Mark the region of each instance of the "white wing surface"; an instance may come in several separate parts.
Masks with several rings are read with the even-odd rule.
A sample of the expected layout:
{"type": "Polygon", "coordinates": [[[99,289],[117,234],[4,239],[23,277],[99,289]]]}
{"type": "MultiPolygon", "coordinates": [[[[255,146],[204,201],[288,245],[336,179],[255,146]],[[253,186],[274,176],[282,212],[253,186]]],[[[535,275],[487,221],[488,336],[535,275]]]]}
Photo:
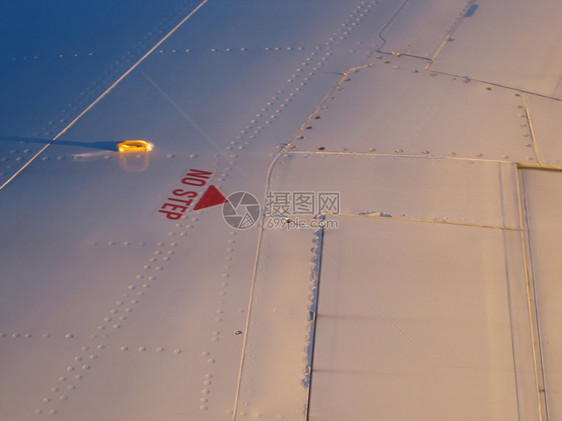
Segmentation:
{"type": "Polygon", "coordinates": [[[2,67],[0,125],[0,419],[5,420],[365,420],[562,420],[560,274],[562,183],[560,22],[562,5],[553,0],[527,1],[347,0],[226,0],[102,1],[92,4],[28,1],[1,4],[2,67]]]}

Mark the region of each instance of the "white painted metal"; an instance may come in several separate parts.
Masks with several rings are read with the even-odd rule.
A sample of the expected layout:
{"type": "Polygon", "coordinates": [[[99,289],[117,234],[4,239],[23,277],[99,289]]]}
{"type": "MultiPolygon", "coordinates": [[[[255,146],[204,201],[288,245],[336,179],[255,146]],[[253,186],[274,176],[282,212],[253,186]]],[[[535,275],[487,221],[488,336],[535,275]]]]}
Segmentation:
{"type": "Polygon", "coordinates": [[[359,420],[370,414],[397,420],[415,419],[430,420],[436,417],[463,419],[534,419],[536,407],[529,398],[534,392],[533,356],[529,344],[529,320],[526,314],[526,295],[520,233],[493,229],[360,217],[339,217],[340,229],[325,232],[318,316],[318,332],[312,382],[311,419],[332,420],[346,419],[359,420]],[[514,330],[525,339],[523,347],[514,346],[514,330]]]}
{"type": "Polygon", "coordinates": [[[97,2],[95,6],[5,1],[0,7],[3,37],[0,128],[0,419],[120,420],[369,419],[374,418],[539,420],[558,419],[556,359],[558,348],[555,272],[557,223],[554,214],[559,177],[536,169],[521,176],[520,164],[558,166],[559,30],[554,23],[562,12],[557,2],[502,2],[367,0],[200,1],[170,0],[163,2],[97,2]],[[318,231],[319,209],[299,216],[289,209],[274,212],[244,231],[227,225],[220,206],[192,210],[211,184],[225,197],[240,190],[253,194],[264,208],[272,193],[339,193],[339,215],[324,214],[326,229],[318,231]],[[155,144],[152,152],[119,155],[117,142],[140,138],[155,144]]]}
{"type": "Polygon", "coordinates": [[[562,64],[562,50],[558,41],[562,35],[562,30],[558,24],[562,14],[560,6],[556,1],[542,0],[531,3],[521,0],[510,2],[509,7],[501,0],[480,2],[476,11],[460,25],[435,62],[431,69],[461,76],[468,76],[472,78],[552,98],[562,99],[562,86],[560,76],[560,68],[562,64]]]}
{"type": "Polygon", "coordinates": [[[546,394],[547,413],[548,419],[557,420],[562,416],[560,392],[562,385],[562,380],[560,358],[562,351],[562,342],[560,336],[560,323],[562,319],[562,312],[559,304],[562,297],[562,292],[558,275],[561,269],[559,255],[561,248],[561,231],[559,222],[561,189],[560,178],[562,174],[557,171],[524,170],[522,175],[525,197],[526,220],[528,228],[528,245],[530,254],[531,270],[531,277],[534,307],[539,328],[538,333],[541,345],[540,352],[542,373],[544,386],[541,396],[546,394]]]}

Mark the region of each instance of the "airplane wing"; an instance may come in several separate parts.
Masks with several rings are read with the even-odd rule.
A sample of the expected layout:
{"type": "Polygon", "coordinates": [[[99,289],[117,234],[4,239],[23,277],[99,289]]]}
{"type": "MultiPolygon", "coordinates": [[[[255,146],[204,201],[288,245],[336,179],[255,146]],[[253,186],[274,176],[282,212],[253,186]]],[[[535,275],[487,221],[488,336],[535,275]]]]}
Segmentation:
{"type": "Polygon", "coordinates": [[[80,3],[27,0],[0,4],[1,59],[0,156],[0,419],[4,420],[361,420],[562,420],[560,273],[562,185],[562,148],[559,141],[562,92],[561,4],[553,0],[523,1],[337,0],[182,0],[80,3]]]}

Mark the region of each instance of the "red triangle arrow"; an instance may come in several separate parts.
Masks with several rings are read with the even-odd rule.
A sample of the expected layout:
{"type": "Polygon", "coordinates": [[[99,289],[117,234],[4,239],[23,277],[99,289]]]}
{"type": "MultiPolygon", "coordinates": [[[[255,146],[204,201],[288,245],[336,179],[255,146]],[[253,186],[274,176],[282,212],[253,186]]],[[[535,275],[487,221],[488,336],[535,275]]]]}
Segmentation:
{"type": "Polygon", "coordinates": [[[228,201],[220,192],[214,185],[210,185],[200,199],[193,209],[197,210],[217,205],[222,204],[228,201]]]}

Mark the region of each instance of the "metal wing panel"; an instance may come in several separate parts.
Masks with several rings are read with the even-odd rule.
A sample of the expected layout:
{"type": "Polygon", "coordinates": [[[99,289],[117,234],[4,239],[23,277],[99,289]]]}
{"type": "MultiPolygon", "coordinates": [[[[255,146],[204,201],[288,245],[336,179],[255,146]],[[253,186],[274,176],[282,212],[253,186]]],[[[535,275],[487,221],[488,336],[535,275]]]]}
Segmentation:
{"type": "MultiPolygon", "coordinates": [[[[26,420],[50,415],[59,419],[242,419],[252,417],[283,419],[419,416],[433,419],[440,410],[458,417],[536,420],[543,410],[541,363],[547,368],[546,385],[551,384],[551,345],[538,340],[534,327],[543,328],[550,339],[556,313],[548,305],[534,315],[527,274],[536,269],[539,298],[548,297],[553,287],[542,276],[553,269],[551,262],[531,255],[545,248],[533,231],[549,196],[531,196],[529,220],[523,218],[527,187],[521,188],[518,163],[557,164],[555,100],[533,95],[556,95],[557,46],[539,42],[535,34],[521,41],[517,24],[525,11],[532,24],[560,14],[558,4],[542,1],[536,7],[518,2],[504,15],[500,3],[380,1],[249,1],[241,3],[206,0],[199,2],[174,1],[119,27],[120,13],[109,19],[128,41],[157,21],[136,49],[85,43],[112,50],[92,67],[80,53],[68,68],[60,63],[23,60],[9,68],[16,93],[31,75],[52,72],[53,86],[37,85],[37,102],[22,121],[19,105],[31,102],[27,94],[3,116],[0,161],[0,178],[7,180],[28,162],[32,163],[1,188],[0,343],[1,360],[0,403],[2,416],[26,420]],[[268,215],[246,231],[222,218],[220,206],[193,210],[210,185],[215,205],[230,199],[230,210],[250,225],[257,221],[231,193],[251,192],[268,215]],[[151,152],[118,154],[118,141],[143,138],[156,146],[151,152]],[[87,88],[84,84],[121,54],[125,57],[87,88]],[[520,40],[519,49],[496,50],[510,40],[520,40]],[[285,207],[276,206],[276,195],[294,200],[285,207]],[[530,225],[530,255],[522,241],[530,225]],[[315,202],[323,193],[341,202],[315,202]],[[497,43],[484,43],[500,27],[497,43]],[[428,55],[439,44],[431,59],[396,54],[428,55]],[[389,385],[402,388],[403,394],[395,395],[389,385]],[[333,224],[319,232],[319,221],[333,224]],[[71,105],[58,113],[60,101],[71,105]],[[58,140],[35,157],[54,137],[58,140]]],[[[553,24],[543,37],[556,40],[557,28],[553,24]]]]}
{"type": "Polygon", "coordinates": [[[531,3],[521,0],[511,2],[508,8],[502,0],[496,0],[480,4],[473,16],[464,20],[445,47],[431,68],[438,71],[459,76],[465,76],[547,97],[558,99],[562,99],[560,72],[562,61],[562,52],[559,41],[562,35],[559,23],[562,16],[560,6],[556,1],[546,0],[531,3]]]}
{"type": "Polygon", "coordinates": [[[429,420],[437,416],[459,419],[533,419],[538,410],[534,392],[534,371],[532,350],[529,344],[529,320],[526,314],[523,262],[520,233],[469,227],[349,216],[339,218],[339,229],[325,232],[320,287],[316,347],[312,376],[311,419],[363,419],[365,413],[400,420],[412,419],[429,420]],[[525,346],[513,347],[513,329],[526,338],[525,346]]]}

